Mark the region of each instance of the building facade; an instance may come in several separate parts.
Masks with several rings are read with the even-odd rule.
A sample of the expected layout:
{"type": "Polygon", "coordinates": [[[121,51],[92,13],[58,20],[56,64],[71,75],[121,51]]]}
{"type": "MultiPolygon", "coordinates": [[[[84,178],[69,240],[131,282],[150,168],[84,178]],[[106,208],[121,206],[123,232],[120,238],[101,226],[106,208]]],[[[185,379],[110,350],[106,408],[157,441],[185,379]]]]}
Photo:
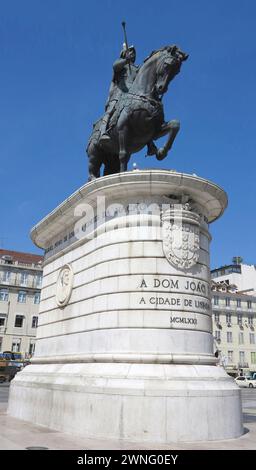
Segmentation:
{"type": "Polygon", "coordinates": [[[234,264],[223,266],[218,268],[211,271],[211,278],[216,282],[224,282],[227,284],[236,286],[236,290],[243,293],[256,296],[256,265],[248,265],[241,263],[234,263],[234,264]]]}
{"type": "Polygon", "coordinates": [[[215,347],[219,354],[220,363],[224,366],[227,372],[233,375],[247,374],[256,372],[256,296],[242,294],[234,291],[234,286],[224,282],[219,283],[213,282],[212,287],[213,326],[213,333],[215,341],[215,347]]]}
{"type": "Polygon", "coordinates": [[[21,352],[25,357],[29,357],[33,354],[35,346],[35,340],[38,316],[42,278],[42,268],[43,256],[0,249],[0,352],[8,351],[21,352]]]}

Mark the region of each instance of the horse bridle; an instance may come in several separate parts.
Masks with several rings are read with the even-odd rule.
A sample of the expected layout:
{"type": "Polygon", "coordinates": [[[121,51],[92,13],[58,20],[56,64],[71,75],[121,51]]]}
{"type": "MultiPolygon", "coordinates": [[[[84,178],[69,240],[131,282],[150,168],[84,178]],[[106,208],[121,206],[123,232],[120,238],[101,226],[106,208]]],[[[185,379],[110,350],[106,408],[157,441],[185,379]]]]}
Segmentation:
{"type": "Polygon", "coordinates": [[[166,63],[170,65],[174,61],[178,61],[178,58],[172,55],[173,50],[172,52],[171,50],[171,54],[172,62],[170,62],[170,55],[168,51],[166,51],[166,53],[162,59],[157,66],[156,72],[157,76],[161,75],[161,70],[166,63]]]}

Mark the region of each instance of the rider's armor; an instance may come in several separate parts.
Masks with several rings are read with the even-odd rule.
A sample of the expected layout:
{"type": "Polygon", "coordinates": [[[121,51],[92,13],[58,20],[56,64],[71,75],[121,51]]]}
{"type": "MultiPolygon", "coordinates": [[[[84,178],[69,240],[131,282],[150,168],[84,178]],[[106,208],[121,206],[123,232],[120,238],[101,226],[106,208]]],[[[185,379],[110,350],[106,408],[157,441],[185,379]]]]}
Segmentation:
{"type": "Polygon", "coordinates": [[[105,108],[105,115],[103,116],[100,131],[101,136],[100,139],[102,142],[109,139],[107,131],[111,118],[116,110],[119,99],[122,95],[128,92],[136,76],[139,67],[131,63],[127,63],[127,59],[123,58],[124,52],[123,50],[121,53],[121,58],[114,62],[113,67],[113,77],[110,88],[108,97],[105,108]]]}
{"type": "MultiPolygon", "coordinates": [[[[135,49],[132,45],[128,50],[134,54],[132,62],[126,59],[127,50],[125,49],[121,50],[120,58],[113,63],[113,78],[110,87],[108,99],[105,108],[105,113],[101,121],[99,143],[103,145],[110,140],[108,132],[111,127],[115,126],[121,111],[125,103],[125,98],[127,95],[139,69],[139,67],[134,64],[136,53],[135,49]]],[[[152,155],[156,154],[157,149],[152,140],[147,144],[148,150],[147,155],[152,155]]]]}

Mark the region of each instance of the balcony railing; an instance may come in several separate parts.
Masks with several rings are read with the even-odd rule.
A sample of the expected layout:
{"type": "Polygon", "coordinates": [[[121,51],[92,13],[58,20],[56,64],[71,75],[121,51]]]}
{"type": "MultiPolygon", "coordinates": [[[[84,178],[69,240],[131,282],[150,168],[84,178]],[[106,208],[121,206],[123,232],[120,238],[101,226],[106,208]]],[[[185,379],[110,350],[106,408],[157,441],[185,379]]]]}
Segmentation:
{"type": "Polygon", "coordinates": [[[213,311],[216,310],[216,312],[220,310],[231,312],[232,312],[236,315],[241,312],[241,313],[245,314],[249,312],[250,313],[255,313],[256,309],[256,302],[253,302],[251,306],[249,307],[248,308],[247,301],[245,301],[240,305],[242,306],[238,306],[232,302],[230,306],[226,306],[226,304],[224,303],[214,304],[213,299],[212,301],[212,305],[213,311]]]}
{"type": "Polygon", "coordinates": [[[238,368],[249,368],[249,364],[246,362],[239,362],[238,364],[238,368]]]}
{"type": "Polygon", "coordinates": [[[29,268],[34,269],[42,269],[42,262],[39,261],[38,263],[26,263],[19,261],[15,260],[17,261],[8,262],[5,260],[1,258],[0,259],[0,265],[8,266],[12,267],[12,266],[29,268]]]}
{"type": "Polygon", "coordinates": [[[34,288],[41,289],[41,284],[43,284],[36,279],[27,279],[26,282],[22,282],[20,278],[15,276],[11,276],[8,278],[6,278],[2,276],[0,276],[0,285],[4,286],[14,286],[22,288],[34,288]]]}

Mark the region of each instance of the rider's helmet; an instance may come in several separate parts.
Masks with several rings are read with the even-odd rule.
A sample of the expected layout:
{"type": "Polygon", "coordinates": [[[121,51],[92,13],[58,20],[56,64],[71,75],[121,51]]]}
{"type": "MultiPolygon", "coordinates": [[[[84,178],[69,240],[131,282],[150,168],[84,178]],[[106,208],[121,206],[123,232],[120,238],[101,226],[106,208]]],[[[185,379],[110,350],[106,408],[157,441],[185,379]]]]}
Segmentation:
{"type": "MultiPolygon", "coordinates": [[[[120,54],[120,58],[124,59],[126,57],[127,49],[125,43],[123,44],[123,48],[120,54]]],[[[128,52],[133,52],[134,54],[134,63],[136,59],[136,50],[134,46],[132,45],[128,47],[128,52]]]]}

